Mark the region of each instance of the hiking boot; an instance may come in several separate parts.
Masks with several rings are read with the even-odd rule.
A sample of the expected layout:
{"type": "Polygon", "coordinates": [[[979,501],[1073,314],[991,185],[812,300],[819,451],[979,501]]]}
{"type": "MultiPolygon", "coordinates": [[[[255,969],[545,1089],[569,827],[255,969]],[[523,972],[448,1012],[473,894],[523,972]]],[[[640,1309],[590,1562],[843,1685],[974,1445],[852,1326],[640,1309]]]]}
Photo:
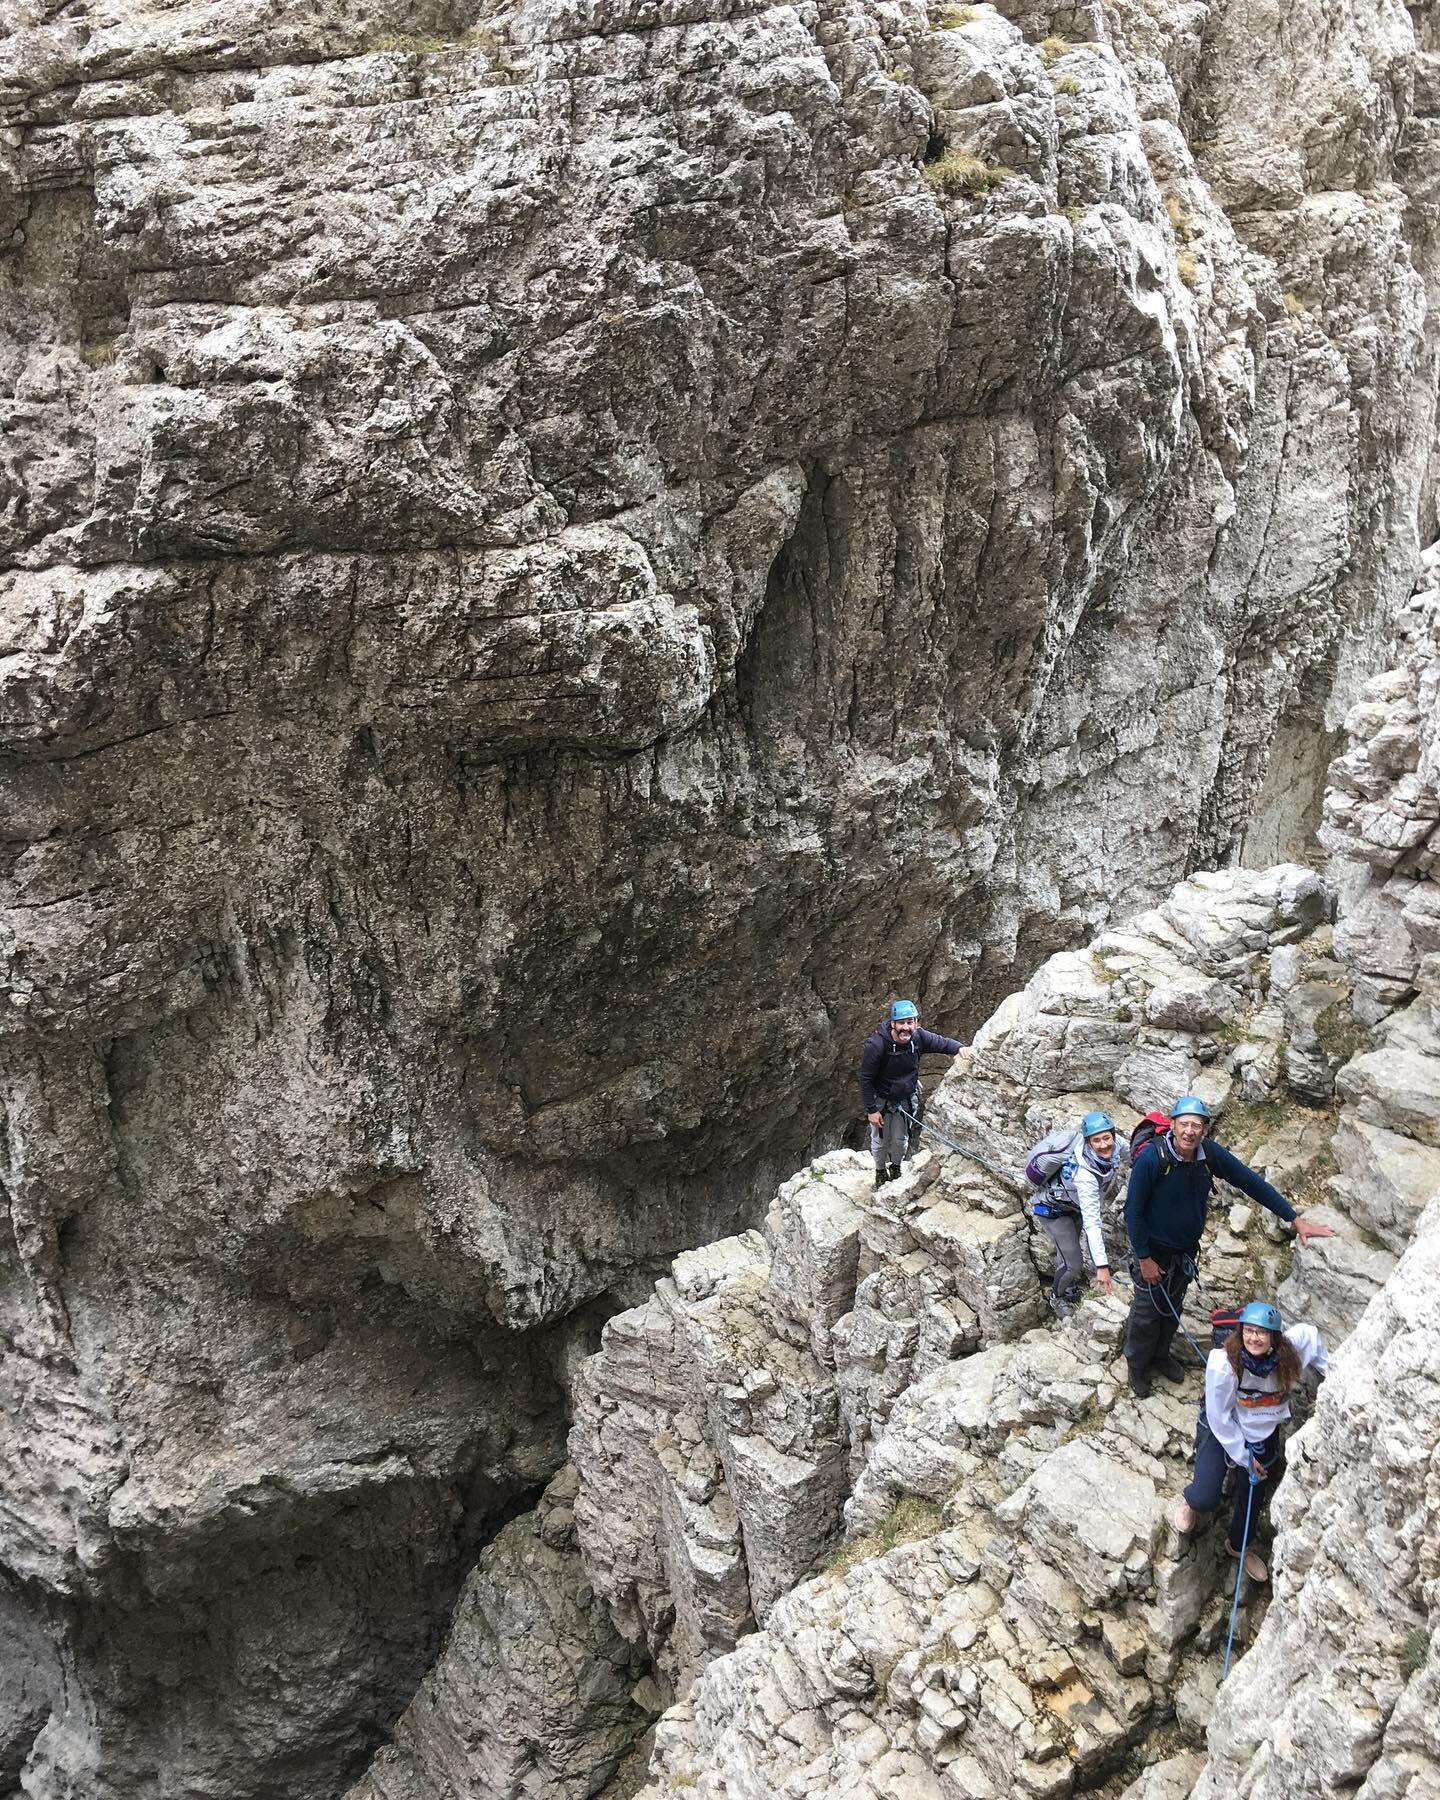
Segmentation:
{"type": "MultiPolygon", "coordinates": [[[[1264,1583],[1268,1578],[1268,1568],[1264,1561],[1253,1548],[1247,1548],[1244,1556],[1243,1567],[1245,1575],[1257,1583],[1264,1583]]],[[[1226,1548],[1228,1556],[1233,1560],[1239,1560],[1239,1550],[1227,1542],[1226,1548]]]]}
{"type": "Polygon", "coordinates": [[[1168,1354],[1155,1360],[1151,1366],[1151,1372],[1172,1383],[1182,1383],[1186,1376],[1186,1368],[1175,1358],[1168,1354]]]}
{"type": "Polygon", "coordinates": [[[903,1171],[902,1165],[894,1164],[887,1165],[888,1179],[892,1181],[901,1179],[903,1171]]]}
{"type": "Polygon", "coordinates": [[[1183,1535],[1187,1535],[1194,1530],[1199,1521],[1199,1515],[1183,1496],[1177,1502],[1172,1514],[1172,1522],[1176,1530],[1183,1535]]]}
{"type": "Polygon", "coordinates": [[[1148,1371],[1139,1369],[1135,1364],[1130,1362],[1128,1378],[1130,1389],[1137,1399],[1145,1399],[1151,1396],[1152,1386],[1148,1371]]]}
{"type": "Polygon", "coordinates": [[[887,1184],[892,1177],[888,1166],[878,1166],[875,1171],[874,1186],[876,1191],[887,1184]]]}

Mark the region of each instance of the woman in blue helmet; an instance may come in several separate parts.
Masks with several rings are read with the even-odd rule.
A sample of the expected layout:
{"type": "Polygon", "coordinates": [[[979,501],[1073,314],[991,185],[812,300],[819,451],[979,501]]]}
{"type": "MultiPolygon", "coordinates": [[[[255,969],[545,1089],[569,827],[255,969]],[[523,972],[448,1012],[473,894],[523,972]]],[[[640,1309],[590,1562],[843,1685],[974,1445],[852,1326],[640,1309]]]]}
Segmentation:
{"type": "MultiPolygon", "coordinates": [[[[1173,1522],[1181,1534],[1193,1531],[1201,1516],[1218,1507],[1228,1464],[1246,1472],[1238,1483],[1227,1542],[1230,1557],[1238,1558],[1246,1541],[1247,1506],[1251,1540],[1260,1513],[1281,1470],[1281,1426],[1290,1419],[1289,1395],[1307,1370],[1326,1371],[1329,1353],[1316,1328],[1303,1322],[1283,1329],[1280,1311],[1272,1304],[1254,1300],[1243,1309],[1238,1325],[1222,1346],[1211,1351],[1207,1361],[1204,1406],[1197,1428],[1195,1474],[1174,1511],[1173,1522]],[[1253,1472],[1260,1479],[1252,1495],[1248,1475],[1253,1472]]],[[[1258,1582],[1267,1579],[1268,1569],[1256,1550],[1245,1548],[1245,1573],[1258,1582]]]]}
{"type": "Polygon", "coordinates": [[[1107,1113],[1097,1111],[1086,1114],[1058,1170],[1037,1198],[1033,1212],[1055,1246],[1056,1264],[1050,1299],[1053,1309],[1063,1318],[1079,1300],[1085,1278],[1082,1235],[1102,1291],[1108,1296],[1113,1289],[1102,1225],[1102,1204],[1116,1195],[1129,1164],[1129,1141],[1118,1141],[1115,1123],[1107,1113]]]}

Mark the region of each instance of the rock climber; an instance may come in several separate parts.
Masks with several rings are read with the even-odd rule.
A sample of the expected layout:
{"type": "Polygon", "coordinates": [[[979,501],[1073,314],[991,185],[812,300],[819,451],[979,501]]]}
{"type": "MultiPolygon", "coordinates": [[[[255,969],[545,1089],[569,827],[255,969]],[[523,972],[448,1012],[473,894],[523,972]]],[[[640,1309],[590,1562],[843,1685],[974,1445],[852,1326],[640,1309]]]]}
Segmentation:
{"type": "Polygon", "coordinates": [[[1113,1286],[1102,1226],[1102,1204],[1115,1196],[1130,1162],[1129,1144],[1118,1140],[1114,1121],[1104,1111],[1086,1113],[1061,1165],[1037,1197],[1033,1212],[1055,1245],[1056,1265],[1051,1291],[1051,1306],[1062,1319],[1079,1300],[1084,1281],[1082,1236],[1103,1293],[1110,1296],[1113,1286]]]}
{"type": "Polygon", "coordinates": [[[970,1055],[970,1049],[959,1041],[921,1028],[917,1006],[910,1000],[896,1000],[891,1006],[887,1017],[863,1043],[858,1074],[861,1103],[870,1127],[870,1146],[875,1165],[875,1188],[899,1177],[914,1128],[904,1113],[918,1119],[923,1092],[918,1069],[923,1054],[970,1055]]]}
{"type": "Polygon", "coordinates": [[[1244,1573],[1257,1583],[1268,1579],[1266,1563],[1250,1544],[1258,1517],[1283,1470],[1281,1428],[1290,1417],[1289,1396],[1304,1373],[1313,1368],[1324,1374],[1329,1354],[1316,1328],[1303,1322],[1285,1328],[1276,1305],[1254,1300],[1241,1311],[1239,1324],[1222,1345],[1211,1351],[1206,1365],[1204,1402],[1197,1427],[1195,1475],[1174,1508],[1173,1523],[1182,1534],[1193,1532],[1201,1517],[1218,1507],[1229,1464],[1260,1477],[1252,1495],[1248,1479],[1239,1482],[1226,1545],[1231,1558],[1238,1559],[1244,1550],[1244,1573]]]}
{"type": "Polygon", "coordinates": [[[1189,1094],[1175,1101],[1170,1131],[1158,1134],[1136,1155],[1129,1181],[1125,1210],[1134,1291],[1124,1345],[1131,1389],[1140,1399],[1150,1395],[1152,1371],[1172,1383],[1184,1380],[1184,1367],[1169,1353],[1200,1245],[1213,1179],[1220,1176],[1283,1220],[1294,1223],[1302,1244],[1334,1234],[1330,1227],[1303,1219],[1277,1190],[1220,1144],[1205,1139],[1212,1115],[1203,1101],[1189,1094]]]}

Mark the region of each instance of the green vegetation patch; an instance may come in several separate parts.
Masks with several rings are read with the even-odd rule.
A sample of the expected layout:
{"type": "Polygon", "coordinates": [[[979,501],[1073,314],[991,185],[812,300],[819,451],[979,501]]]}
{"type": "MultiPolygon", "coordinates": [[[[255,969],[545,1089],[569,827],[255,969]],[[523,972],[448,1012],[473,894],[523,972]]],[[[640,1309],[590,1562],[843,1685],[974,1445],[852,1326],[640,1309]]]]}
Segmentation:
{"type": "Polygon", "coordinates": [[[826,1565],[826,1572],[842,1578],[860,1563],[885,1554],[902,1544],[933,1536],[943,1525],[943,1511],[936,1502],[917,1496],[903,1496],[873,1531],[840,1546],[826,1565]]]}
{"type": "Polygon", "coordinates": [[[373,40],[366,48],[366,53],[432,55],[466,49],[478,49],[493,57],[501,48],[501,39],[493,28],[478,26],[454,37],[422,34],[384,34],[373,40]]]}
{"type": "Polygon", "coordinates": [[[989,192],[1014,176],[1014,171],[1002,165],[990,165],[972,151],[952,148],[932,164],[926,165],[924,172],[931,185],[941,192],[952,197],[964,196],[977,197],[989,192]]]}
{"type": "Polygon", "coordinates": [[[1316,1037],[1328,1060],[1341,1064],[1346,1063],[1369,1047],[1369,1034],[1355,1019],[1347,1001],[1337,1001],[1320,1014],[1314,1025],[1316,1037]]]}

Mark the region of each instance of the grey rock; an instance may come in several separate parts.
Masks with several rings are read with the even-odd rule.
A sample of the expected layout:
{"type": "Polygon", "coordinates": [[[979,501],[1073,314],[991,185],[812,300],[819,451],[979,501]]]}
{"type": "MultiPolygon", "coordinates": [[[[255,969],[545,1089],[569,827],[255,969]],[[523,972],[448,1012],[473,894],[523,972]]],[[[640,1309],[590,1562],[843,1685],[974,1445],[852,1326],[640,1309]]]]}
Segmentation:
{"type": "MultiPolygon", "coordinates": [[[[980,1013],[1050,954],[1155,901],[1254,834],[1278,841],[1317,785],[1327,708],[1338,715],[1411,586],[1417,530],[1433,510],[1433,48],[1404,8],[1269,1],[1202,19],[1122,0],[1063,13],[1075,42],[1054,78],[1036,47],[1057,20],[1028,3],[951,29],[914,2],[660,12],[530,0],[478,24],[443,0],[180,7],[125,0],[77,8],[20,0],[0,41],[0,1077],[7,1218],[0,1563],[62,1669],[22,1780],[58,1800],[128,1800],[127,1789],[330,1797],[403,1712],[496,1522],[556,1469],[571,1405],[595,1508],[577,1527],[625,1639],[664,1657],[671,1583],[691,1583],[675,1666],[719,1647],[744,1613],[733,1537],[711,1479],[749,1487],[748,1590],[790,1580],[839,1521],[843,1316],[795,1344],[796,1320],[742,1267],[703,1298],[650,1282],[679,1250],[744,1232],[767,1195],[834,1133],[857,1042],[902,970],[937,1020],[980,1013]],[[994,172],[986,193],[944,193],[934,151],[972,149],[994,172]],[[615,1306],[642,1311],[609,1345],[614,1391],[576,1372],[615,1306]]],[[[1433,684],[1419,665],[1366,700],[1329,826],[1367,874],[1410,883],[1346,943],[1358,1008],[1377,1019],[1413,986],[1429,905],[1433,684]]],[[[928,1376],[988,1338],[1025,1329],[1037,1288],[1017,1206],[951,1178],[873,1315],[928,1376]],[[956,1191],[985,1228],[948,1229],[956,1191]]],[[[1142,1039],[1144,994],[1080,981],[1007,1046],[1033,1099],[1190,1071],[1190,1047],[1142,1039]]],[[[1257,979],[1258,957],[1310,929],[1323,896],[1294,868],[1262,892],[1233,870],[1165,901],[1151,985],[1197,965],[1257,979]]],[[[988,1733],[1008,1707],[1033,1734],[1019,1772],[1031,1792],[1071,1759],[1038,1709],[986,1676],[988,1733]]],[[[877,1755],[874,1782],[922,1784],[930,1775],[908,1742],[877,1755]]],[[[845,1406],[883,1426],[886,1377],[844,1378],[845,1406]]],[[[1132,1726],[1083,1735],[1088,1771],[1132,1726]]]]}
{"type": "Polygon", "coordinates": [[[454,1800],[479,1793],[500,1800],[587,1800],[610,1776],[649,1716],[634,1696],[643,1673],[643,1657],[619,1635],[584,1572],[573,1535],[574,1472],[567,1469],[551,1485],[539,1508],[504,1527],[466,1580],[439,1657],[396,1727],[393,1738],[345,1800],[454,1800]]]}

